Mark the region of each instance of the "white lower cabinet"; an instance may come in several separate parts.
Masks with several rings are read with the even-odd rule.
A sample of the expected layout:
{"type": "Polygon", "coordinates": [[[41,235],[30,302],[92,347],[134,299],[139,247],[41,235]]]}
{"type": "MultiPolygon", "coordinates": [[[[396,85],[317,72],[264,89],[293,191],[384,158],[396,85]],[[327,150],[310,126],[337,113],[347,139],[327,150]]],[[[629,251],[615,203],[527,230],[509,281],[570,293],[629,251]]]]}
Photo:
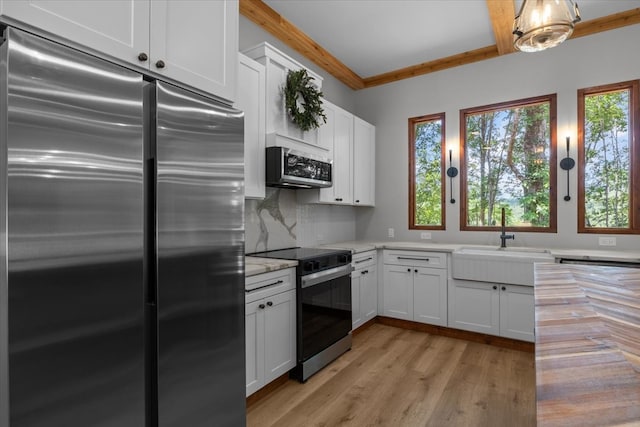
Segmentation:
{"type": "Polygon", "coordinates": [[[449,327],[493,335],[499,335],[499,294],[497,290],[497,285],[492,283],[450,279],[449,293],[449,327]]]}
{"type": "Polygon", "coordinates": [[[395,318],[442,326],[447,326],[447,255],[443,253],[384,250],[383,290],[383,315],[395,318]]]}
{"type": "Polygon", "coordinates": [[[496,283],[451,279],[449,286],[449,327],[532,342],[535,340],[534,333],[534,305],[533,286],[501,284],[496,283]]]}
{"type": "Polygon", "coordinates": [[[248,277],[246,281],[247,292],[246,297],[245,325],[246,329],[246,395],[249,396],[273,380],[286,373],[296,365],[296,305],[295,282],[295,268],[248,277]]]}
{"type": "Polygon", "coordinates": [[[376,267],[377,261],[376,251],[367,251],[353,256],[353,264],[354,270],[351,275],[352,291],[352,329],[354,330],[366,322],[377,316],[377,271],[376,267]]]}
{"type": "Polygon", "coordinates": [[[443,326],[447,326],[447,270],[443,269],[429,268],[420,267],[414,269],[413,298],[413,317],[415,321],[425,323],[443,326]]]}
{"type": "Polygon", "coordinates": [[[535,307],[534,286],[508,285],[500,285],[500,334],[505,337],[533,342],[535,341],[535,307]]]}
{"type": "Polygon", "coordinates": [[[383,274],[383,300],[384,316],[407,320],[413,320],[413,271],[411,267],[385,264],[383,274]]]}

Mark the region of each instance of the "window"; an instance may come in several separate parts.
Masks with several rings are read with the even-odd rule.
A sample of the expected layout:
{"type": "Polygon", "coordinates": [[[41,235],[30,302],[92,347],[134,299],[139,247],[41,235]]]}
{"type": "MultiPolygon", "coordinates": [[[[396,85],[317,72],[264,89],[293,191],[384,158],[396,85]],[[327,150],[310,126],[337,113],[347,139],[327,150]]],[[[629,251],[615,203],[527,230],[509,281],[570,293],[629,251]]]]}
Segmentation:
{"type": "Polygon", "coordinates": [[[544,96],[461,110],[460,114],[461,202],[460,230],[499,230],[501,223],[501,209],[505,209],[507,228],[511,230],[541,232],[556,232],[556,226],[556,95],[544,96]]]}
{"type": "Polygon", "coordinates": [[[640,152],[632,142],[639,131],[640,124],[638,106],[639,80],[578,90],[578,233],[640,233],[640,218],[637,213],[640,208],[640,202],[632,190],[640,187],[640,174],[631,167],[640,163],[640,152]]]}
{"type": "Polygon", "coordinates": [[[444,168],[443,164],[445,145],[445,113],[409,118],[409,229],[441,230],[445,229],[444,207],[445,203],[444,168]]]}

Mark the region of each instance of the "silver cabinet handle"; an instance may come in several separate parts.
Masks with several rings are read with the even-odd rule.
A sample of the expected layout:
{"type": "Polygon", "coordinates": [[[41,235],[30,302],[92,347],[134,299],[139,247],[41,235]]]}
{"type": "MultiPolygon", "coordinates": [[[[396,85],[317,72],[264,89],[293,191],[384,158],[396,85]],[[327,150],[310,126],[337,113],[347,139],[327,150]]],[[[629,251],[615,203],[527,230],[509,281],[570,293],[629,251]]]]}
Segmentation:
{"type": "Polygon", "coordinates": [[[266,288],[276,285],[284,283],[284,281],[282,280],[278,280],[278,281],[265,285],[249,290],[245,290],[246,293],[254,292],[255,291],[266,288]]]}
{"type": "Polygon", "coordinates": [[[427,261],[427,262],[431,259],[427,258],[422,258],[406,257],[402,257],[400,256],[396,258],[400,260],[406,260],[423,261],[427,261]]]}
{"type": "Polygon", "coordinates": [[[373,257],[368,257],[368,258],[360,260],[358,260],[354,261],[356,264],[368,261],[373,260],[373,257]]]}

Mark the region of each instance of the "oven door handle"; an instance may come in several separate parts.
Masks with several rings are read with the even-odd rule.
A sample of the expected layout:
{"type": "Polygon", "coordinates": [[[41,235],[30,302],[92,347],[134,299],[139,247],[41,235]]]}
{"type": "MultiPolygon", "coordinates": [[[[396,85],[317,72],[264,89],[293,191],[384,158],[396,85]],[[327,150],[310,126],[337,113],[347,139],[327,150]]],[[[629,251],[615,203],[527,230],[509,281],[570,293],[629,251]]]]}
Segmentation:
{"type": "Polygon", "coordinates": [[[350,263],[346,265],[337,267],[330,269],[307,275],[301,277],[301,288],[304,288],[316,285],[324,282],[330,280],[344,276],[349,275],[353,271],[353,267],[350,263]]]}

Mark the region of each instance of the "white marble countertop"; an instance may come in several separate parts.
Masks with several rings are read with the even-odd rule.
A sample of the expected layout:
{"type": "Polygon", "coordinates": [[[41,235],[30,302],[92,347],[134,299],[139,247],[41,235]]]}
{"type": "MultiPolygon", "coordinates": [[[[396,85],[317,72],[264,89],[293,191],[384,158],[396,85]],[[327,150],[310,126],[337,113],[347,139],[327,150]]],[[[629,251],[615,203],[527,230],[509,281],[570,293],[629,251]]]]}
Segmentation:
{"type": "Polygon", "coordinates": [[[293,260],[277,259],[246,256],[245,259],[245,277],[252,276],[268,272],[275,271],[297,266],[299,261],[293,260]]]}
{"type": "MultiPolygon", "coordinates": [[[[412,250],[423,251],[446,252],[452,252],[463,247],[485,248],[489,249],[498,247],[489,245],[467,244],[428,243],[400,241],[398,242],[390,241],[379,242],[363,241],[348,241],[343,242],[321,245],[322,248],[329,248],[346,249],[351,250],[354,254],[369,250],[378,249],[412,250]]],[[[567,248],[561,249],[553,249],[549,248],[548,251],[554,258],[562,258],[578,260],[611,261],[635,263],[640,263],[640,251],[629,251],[574,249],[567,248]]],[[[511,247],[518,248],[516,245],[511,247]]]]}
{"type": "Polygon", "coordinates": [[[563,258],[579,260],[611,261],[635,263],[640,263],[640,251],[611,251],[595,250],[573,249],[550,249],[550,253],[556,258],[563,258]]]}
{"type": "Polygon", "coordinates": [[[321,245],[317,247],[327,249],[332,249],[351,250],[352,254],[364,252],[381,248],[378,244],[374,242],[360,241],[346,241],[348,242],[343,242],[321,245]]]}
{"type": "MultiPolygon", "coordinates": [[[[457,244],[390,241],[382,242],[360,241],[347,241],[317,246],[321,248],[350,250],[354,254],[379,249],[407,250],[441,252],[452,252],[463,247],[488,248],[493,248],[497,246],[491,246],[468,244],[457,244]]],[[[577,249],[547,249],[554,258],[561,258],[577,260],[622,262],[631,263],[640,263],[640,251],[612,251],[577,249]]],[[[250,276],[297,266],[298,262],[294,260],[263,258],[248,256],[245,259],[245,275],[250,276]]]]}

